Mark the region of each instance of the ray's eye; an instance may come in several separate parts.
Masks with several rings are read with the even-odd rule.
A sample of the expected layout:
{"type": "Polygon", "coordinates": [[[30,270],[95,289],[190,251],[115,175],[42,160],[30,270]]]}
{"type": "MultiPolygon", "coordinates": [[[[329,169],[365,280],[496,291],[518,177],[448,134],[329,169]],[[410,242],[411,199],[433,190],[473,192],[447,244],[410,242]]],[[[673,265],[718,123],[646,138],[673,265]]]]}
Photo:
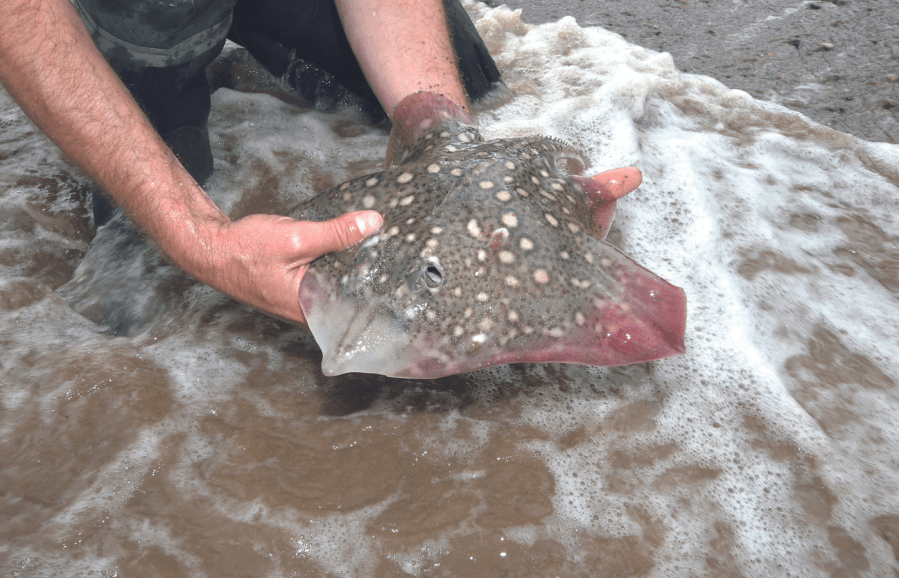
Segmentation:
{"type": "Polygon", "coordinates": [[[414,292],[421,291],[425,286],[431,289],[438,287],[443,283],[443,273],[439,264],[433,261],[428,261],[419,269],[415,271],[408,277],[407,281],[409,289],[414,292]]]}
{"type": "Polygon", "coordinates": [[[439,266],[435,263],[428,263],[424,271],[424,278],[426,285],[430,288],[435,288],[439,286],[443,283],[443,274],[439,266]]]}
{"type": "Polygon", "coordinates": [[[422,271],[417,270],[410,275],[407,280],[408,288],[413,292],[419,292],[423,286],[422,271]]]}

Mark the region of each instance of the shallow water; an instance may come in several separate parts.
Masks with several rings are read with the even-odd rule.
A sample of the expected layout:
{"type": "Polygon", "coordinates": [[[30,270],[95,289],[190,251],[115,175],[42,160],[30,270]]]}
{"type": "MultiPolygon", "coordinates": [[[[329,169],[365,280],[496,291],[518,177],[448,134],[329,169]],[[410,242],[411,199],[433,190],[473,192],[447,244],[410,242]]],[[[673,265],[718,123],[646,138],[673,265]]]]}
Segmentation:
{"type": "MultiPolygon", "coordinates": [[[[623,368],[540,365],[509,366],[428,382],[353,375],[327,379],[319,372],[320,353],[310,336],[255,313],[180,274],[117,221],[92,238],[87,183],[25,119],[4,93],[0,103],[0,570],[10,576],[890,576],[899,573],[899,447],[897,378],[899,147],[861,142],[703,77],[679,74],[668,56],[644,50],[598,28],[582,29],[571,19],[530,28],[509,11],[478,9],[479,25],[515,97],[482,110],[478,119],[486,138],[541,133],[572,141],[590,156],[593,172],[630,163],[642,167],[645,184],[623,201],[609,241],[688,293],[687,355],[623,368]]],[[[231,215],[284,211],[316,191],[379,167],[387,135],[346,113],[326,115],[260,95],[221,89],[213,95],[212,133],[217,173],[209,191],[231,215]]]]}

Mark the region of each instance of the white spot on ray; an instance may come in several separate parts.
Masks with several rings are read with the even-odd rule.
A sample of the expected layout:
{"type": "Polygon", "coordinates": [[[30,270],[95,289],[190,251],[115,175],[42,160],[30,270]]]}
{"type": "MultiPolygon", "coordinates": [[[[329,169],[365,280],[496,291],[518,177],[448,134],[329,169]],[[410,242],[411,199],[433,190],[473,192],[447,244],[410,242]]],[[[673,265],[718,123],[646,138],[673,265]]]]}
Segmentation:
{"type": "Polygon", "coordinates": [[[503,202],[507,202],[512,199],[511,198],[511,194],[506,190],[502,190],[496,193],[496,198],[501,201],[503,202]]]}
{"type": "Polygon", "coordinates": [[[481,233],[481,229],[480,229],[479,225],[475,219],[471,219],[467,225],[467,229],[470,235],[474,237],[480,237],[481,233]]]}
{"type": "Polygon", "coordinates": [[[532,241],[528,238],[522,237],[519,244],[522,250],[529,251],[533,249],[534,245],[532,241]]]}
{"type": "Polygon", "coordinates": [[[557,219],[552,215],[546,212],[545,216],[546,220],[554,227],[557,227],[559,223],[557,219]]]}
{"type": "Polygon", "coordinates": [[[520,319],[516,311],[512,310],[508,312],[507,317],[510,322],[516,322],[520,319]]]}
{"type": "Polygon", "coordinates": [[[510,161],[507,160],[505,163],[505,167],[510,170],[512,170],[516,168],[514,163],[510,161]]]}
{"type": "Polygon", "coordinates": [[[443,232],[443,228],[439,226],[436,226],[431,229],[431,233],[436,235],[441,233],[443,232]]]}
{"type": "Polygon", "coordinates": [[[480,248],[477,252],[477,257],[478,261],[483,262],[486,260],[487,254],[485,250],[481,249],[480,248]]]}
{"type": "Polygon", "coordinates": [[[431,163],[427,168],[427,172],[434,174],[439,172],[440,168],[438,164],[436,163],[431,163]]]}
{"type": "Polygon", "coordinates": [[[414,195],[408,195],[399,201],[399,205],[403,206],[407,206],[411,204],[414,200],[414,195]]]}
{"type": "MultiPolygon", "coordinates": [[[[594,260],[593,254],[588,252],[583,255],[585,259],[588,263],[593,264],[594,260]]],[[[604,266],[608,266],[608,264],[603,263],[604,266]]]]}
{"type": "Polygon", "coordinates": [[[576,312],[575,315],[575,321],[579,326],[583,326],[586,320],[584,315],[580,312],[576,312]]]}
{"type": "Polygon", "coordinates": [[[462,170],[458,168],[455,168],[450,171],[453,176],[461,176],[463,171],[462,170]]]}
{"type": "Polygon", "coordinates": [[[396,178],[397,183],[404,184],[410,182],[413,178],[414,175],[410,172],[405,172],[400,175],[396,178]]]}
{"type": "Polygon", "coordinates": [[[537,283],[544,284],[548,283],[549,279],[549,273],[544,269],[539,268],[534,270],[533,275],[534,279],[537,283]]]}
{"type": "Polygon", "coordinates": [[[511,276],[506,276],[504,282],[509,286],[516,287],[520,284],[519,279],[515,277],[510,275],[511,276]]]}
{"type": "Polygon", "coordinates": [[[366,186],[369,187],[375,186],[379,182],[377,178],[375,177],[370,177],[365,183],[366,186]]]}
{"type": "Polygon", "coordinates": [[[363,206],[368,209],[369,209],[374,206],[374,205],[376,201],[375,197],[372,195],[365,195],[363,199],[363,206]]]}
{"type": "Polygon", "coordinates": [[[500,261],[505,264],[509,264],[514,263],[515,259],[515,255],[509,251],[500,251],[499,254],[500,261]]]}
{"type": "Polygon", "coordinates": [[[484,293],[485,292],[481,292],[476,295],[476,299],[481,302],[486,302],[489,298],[488,294],[484,293]]]}
{"type": "Polygon", "coordinates": [[[387,230],[386,234],[388,235],[386,236],[394,236],[398,234],[400,229],[396,226],[392,226],[391,228],[387,230]]]}
{"type": "Polygon", "coordinates": [[[518,226],[518,221],[517,217],[514,213],[508,212],[502,214],[501,219],[502,223],[508,227],[513,228],[518,226]]]}
{"type": "Polygon", "coordinates": [[[489,189],[493,187],[494,183],[490,181],[480,181],[479,186],[483,189],[489,189]]]}
{"type": "Polygon", "coordinates": [[[568,260],[570,257],[569,253],[567,251],[563,250],[560,253],[560,257],[565,260],[568,260]]]}
{"type": "Polygon", "coordinates": [[[568,221],[567,225],[569,229],[572,233],[578,233],[580,230],[579,226],[574,223],[568,221]]]}
{"type": "Polygon", "coordinates": [[[411,242],[410,243],[415,241],[416,235],[413,233],[408,233],[405,238],[407,242],[411,242]]]}

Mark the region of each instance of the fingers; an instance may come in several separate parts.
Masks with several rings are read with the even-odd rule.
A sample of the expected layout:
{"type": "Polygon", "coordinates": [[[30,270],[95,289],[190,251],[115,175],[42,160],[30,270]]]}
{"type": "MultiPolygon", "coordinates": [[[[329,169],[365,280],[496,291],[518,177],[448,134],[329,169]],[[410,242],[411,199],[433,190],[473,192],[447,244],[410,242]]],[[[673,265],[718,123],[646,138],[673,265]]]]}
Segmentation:
{"type": "Polygon", "coordinates": [[[608,232],[615,214],[616,201],[636,189],[642,182],[642,173],[635,167],[624,167],[603,172],[591,177],[570,176],[571,180],[575,186],[586,194],[587,203],[594,211],[595,230],[601,238],[605,238],[608,232]]]}
{"type": "Polygon", "coordinates": [[[642,182],[642,174],[640,170],[635,167],[625,167],[606,171],[594,176],[593,180],[602,183],[608,188],[609,194],[613,200],[617,200],[628,194],[638,188],[642,182]]]}
{"type": "Polygon", "coordinates": [[[465,125],[475,125],[474,120],[470,113],[464,106],[464,98],[461,106],[443,94],[422,91],[405,96],[394,108],[390,116],[393,124],[389,139],[384,168],[390,167],[393,163],[402,161],[404,154],[430,130],[444,124],[450,119],[454,119],[465,125]]]}
{"type": "Polygon", "coordinates": [[[378,230],[383,222],[381,215],[374,211],[361,211],[342,215],[332,220],[321,222],[306,222],[305,224],[308,228],[304,235],[306,237],[305,250],[318,256],[328,253],[342,250],[355,244],[378,230]]]}
{"type": "Polygon", "coordinates": [[[573,182],[586,192],[594,202],[608,203],[619,199],[636,189],[642,182],[642,173],[635,167],[624,167],[603,172],[588,178],[575,176],[571,177],[573,182]]]}

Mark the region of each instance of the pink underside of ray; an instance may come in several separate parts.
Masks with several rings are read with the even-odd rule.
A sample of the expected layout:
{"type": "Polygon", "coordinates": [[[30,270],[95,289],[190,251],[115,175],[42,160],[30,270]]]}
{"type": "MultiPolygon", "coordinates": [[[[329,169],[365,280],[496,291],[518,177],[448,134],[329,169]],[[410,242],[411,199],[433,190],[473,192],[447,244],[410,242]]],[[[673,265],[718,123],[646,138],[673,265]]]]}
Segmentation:
{"type": "Polygon", "coordinates": [[[627,303],[610,302],[586,315],[583,324],[573,328],[560,338],[545,337],[532,341],[526,348],[512,348],[491,354],[473,356],[446,364],[440,363],[433,359],[422,359],[410,366],[408,372],[396,376],[412,378],[431,378],[512,363],[569,363],[596,366],[618,366],[657,360],[685,353],[684,338],[686,323],[686,297],[683,290],[654,277],[641,277],[633,280],[628,288],[630,298],[627,303]]]}
{"type": "MultiPolygon", "coordinates": [[[[624,365],[656,360],[685,353],[684,338],[686,319],[686,298],[683,291],[636,265],[621,280],[624,297],[603,302],[587,311],[581,324],[573,327],[558,337],[538,334],[528,340],[526,346],[502,349],[486,344],[482,350],[465,355],[450,353],[449,359],[440,359],[433,354],[439,340],[434,336],[422,335],[396,349],[398,359],[404,360],[402,367],[386,372],[395,377],[418,378],[435,378],[503,364],[527,362],[536,363],[558,362],[602,366],[624,365]]],[[[331,312],[335,310],[334,285],[329,279],[319,279],[312,273],[304,281],[300,304],[310,321],[310,327],[322,348],[329,346],[321,341],[323,332],[342,332],[332,322],[331,312]]]]}

